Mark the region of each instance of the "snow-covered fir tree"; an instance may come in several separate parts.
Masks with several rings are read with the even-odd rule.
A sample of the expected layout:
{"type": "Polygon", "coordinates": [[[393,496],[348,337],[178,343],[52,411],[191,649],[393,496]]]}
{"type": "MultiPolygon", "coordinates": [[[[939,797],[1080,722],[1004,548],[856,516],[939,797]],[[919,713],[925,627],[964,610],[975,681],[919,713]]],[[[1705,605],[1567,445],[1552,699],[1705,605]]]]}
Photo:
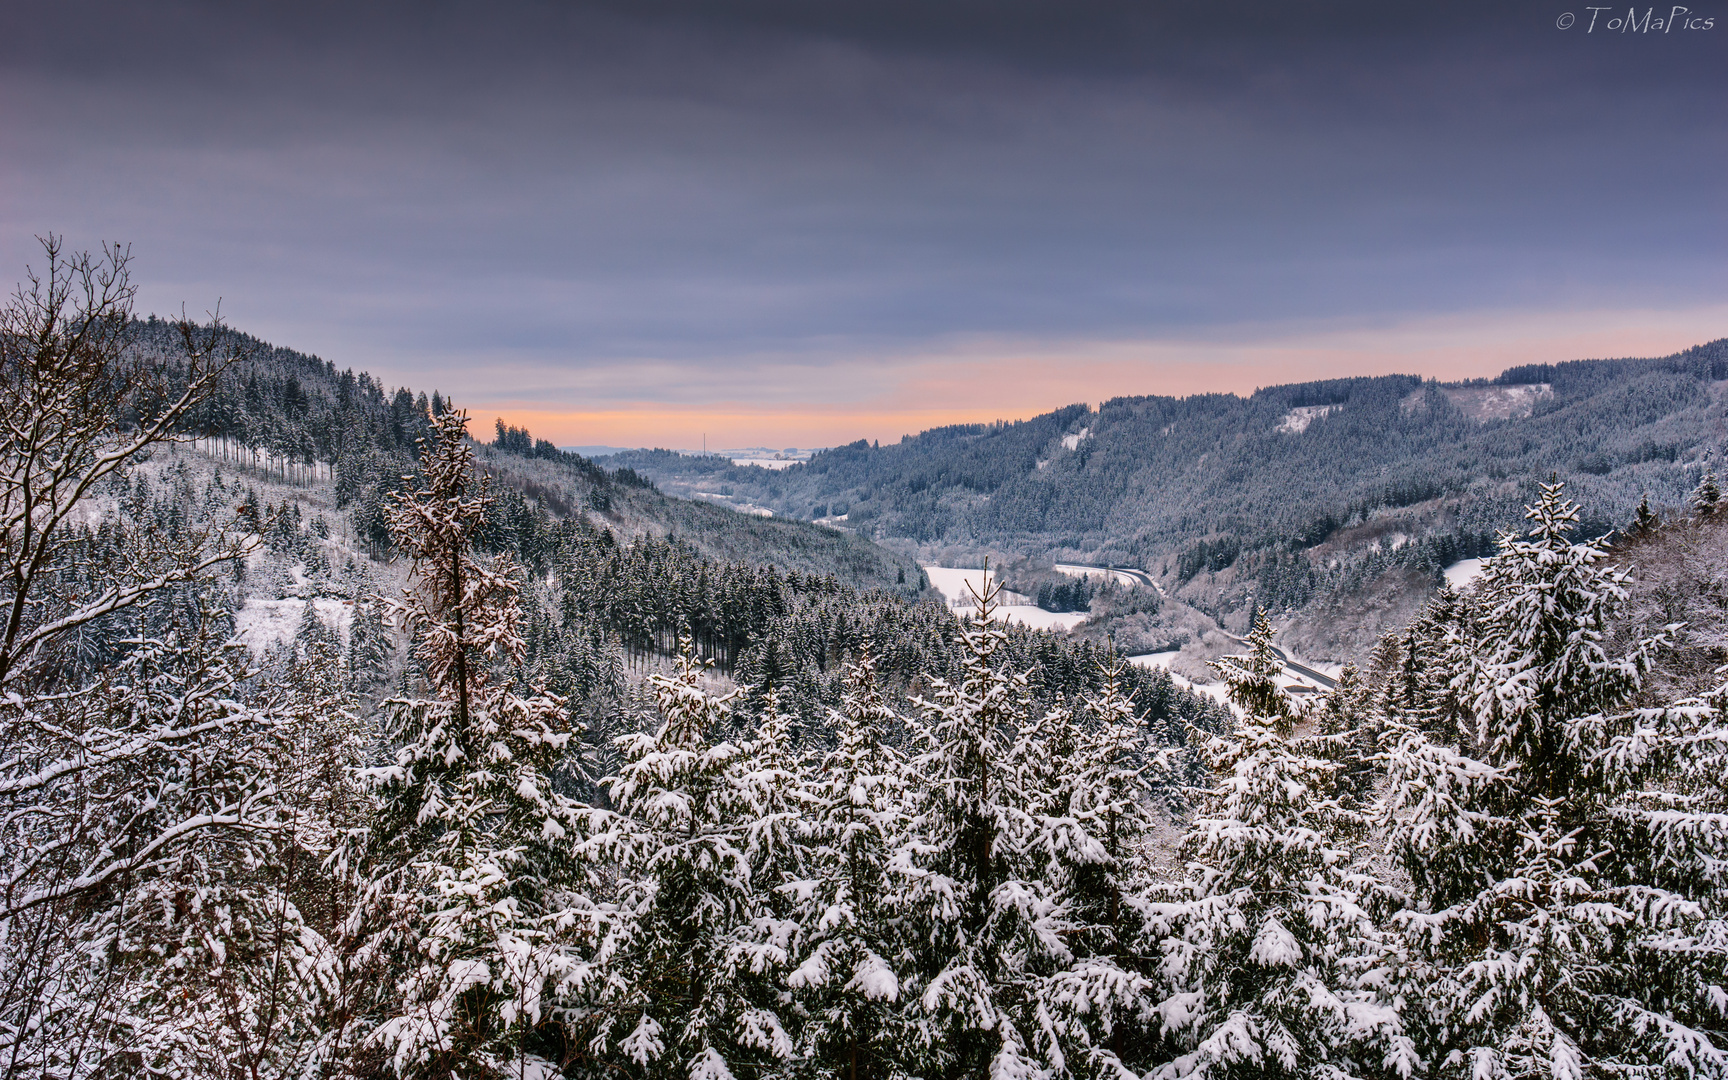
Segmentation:
{"type": "Polygon", "coordinates": [[[1336,779],[1338,797],[1345,805],[1360,809],[1371,801],[1373,789],[1380,772],[1379,762],[1388,728],[1374,691],[1354,664],[1347,664],[1340,673],[1336,687],[1326,694],[1313,714],[1316,752],[1340,766],[1336,779]]]}
{"type": "Polygon", "coordinates": [[[1058,706],[1024,731],[1014,750],[1035,800],[1026,858],[1062,905],[1069,959],[1039,986],[1040,1045],[1051,1067],[1074,1076],[1119,1077],[1143,1069],[1156,1029],[1150,1022],[1155,995],[1140,949],[1147,928],[1142,896],[1149,882],[1147,845],[1157,827],[1156,804],[1171,797],[1170,748],[1152,748],[1122,683],[1125,661],[1112,653],[1104,666],[1102,692],[1087,696],[1076,710],[1058,706]]]}
{"type": "Polygon", "coordinates": [[[1626,594],[1626,573],[1607,567],[1604,541],[1571,539],[1579,514],[1558,483],[1549,483],[1529,511],[1526,535],[1505,535],[1476,587],[1483,613],[1474,658],[1451,673],[1451,684],[1469,695],[1473,727],[1451,743],[1411,730],[1391,757],[1387,812],[1391,844],[1411,877],[1418,905],[1401,916],[1420,965],[1412,981],[1425,989],[1406,1015],[1422,1017],[1421,1037],[1430,1066],[1438,1075],[1482,1077],[1637,1075],[1721,1076],[1728,1064],[1721,1048],[1721,948],[1696,929],[1711,895],[1674,880],[1673,862],[1720,843],[1714,827],[1665,829],[1662,805],[1660,763],[1691,752],[1683,711],[1631,709],[1653,643],[1639,641],[1621,656],[1608,651],[1608,619],[1626,594]]]}
{"type": "Polygon", "coordinates": [[[1713,469],[1706,468],[1698,484],[1691,494],[1691,505],[1695,515],[1702,518],[1712,516],[1720,509],[1721,497],[1720,487],[1713,469]]]}
{"type": "Polygon", "coordinates": [[[1274,631],[1265,612],[1258,611],[1245,642],[1249,648],[1245,654],[1222,657],[1211,664],[1224,683],[1231,701],[1250,715],[1263,718],[1261,722],[1287,734],[1293,729],[1299,712],[1293,700],[1278,684],[1277,679],[1284,668],[1273,643],[1274,631]]]}
{"type": "Polygon", "coordinates": [[[823,1074],[854,1080],[907,1077],[912,1063],[906,1051],[914,1036],[905,1019],[897,879],[888,872],[891,858],[904,846],[913,784],[904,755],[883,742],[884,734],[904,724],[884,700],[876,679],[874,659],[866,647],[847,667],[844,701],[829,717],[839,744],[825,756],[812,786],[810,877],[801,885],[797,964],[787,978],[806,1016],[800,1036],[800,1055],[823,1074]]]}
{"type": "Polygon", "coordinates": [[[1648,493],[1642,495],[1633,520],[1628,530],[1633,537],[1647,537],[1655,534],[1661,525],[1661,520],[1650,507],[1648,493]]]}
{"type": "Polygon", "coordinates": [[[1298,713],[1275,683],[1270,628],[1262,616],[1249,638],[1253,652],[1216,663],[1244,717],[1236,733],[1210,738],[1205,749],[1217,780],[1184,841],[1188,873],[1148,907],[1148,944],[1159,952],[1157,1017],[1168,1047],[1165,1061],[1150,1074],[1160,1078],[1410,1076],[1421,1066],[1414,1045],[1406,1034],[1397,1001],[1387,990],[1389,950],[1366,904],[1376,884],[1361,871],[1350,841],[1364,831],[1364,820],[1336,798],[1336,766],[1288,735],[1298,713]]]}
{"type": "MultiPolygon", "coordinates": [[[[759,881],[752,843],[764,793],[749,773],[743,749],[729,741],[710,742],[710,733],[728,731],[737,691],[717,697],[702,686],[703,667],[686,637],[676,672],[650,676],[660,722],[658,732],[619,737],[624,765],[606,784],[617,814],[591,843],[617,860],[624,936],[613,970],[621,991],[603,1014],[595,1041],[615,1064],[641,1076],[675,1075],[707,1080],[767,1074],[793,1059],[798,1051],[782,997],[794,923],[779,917],[786,895],[771,890],[782,881],[759,881]]],[[[759,844],[779,845],[786,822],[754,836],[759,844]]]]}
{"type": "Polygon", "coordinates": [[[392,699],[384,704],[392,760],[363,773],[377,803],[364,857],[367,876],[361,921],[372,933],[359,952],[386,955],[378,978],[391,982],[367,1042],[383,1051],[397,1075],[491,1077],[567,1053],[555,1012],[562,1005],[600,993],[608,915],[588,896],[589,867],[579,853],[588,810],[561,793],[554,778],[573,739],[562,702],[513,678],[523,659],[517,582],[508,559],[483,560],[473,549],[489,508],[487,484],[475,475],[464,413],[449,410],[433,421],[422,456],[423,488],[399,495],[388,516],[397,545],[413,559],[409,590],[390,606],[394,626],[413,638],[416,659],[435,697],[392,699]]]}
{"type": "Polygon", "coordinates": [[[1008,669],[998,656],[1007,634],[991,617],[998,589],[989,578],[971,617],[963,625],[963,667],[958,679],[934,679],[931,697],[919,700],[933,745],[917,762],[926,779],[911,843],[895,863],[903,876],[909,956],[903,978],[919,1037],[917,1074],[940,1077],[995,1076],[1017,1080],[1041,1075],[1038,1004],[1043,982],[1074,958],[1063,936],[1069,925],[1060,897],[1034,872],[1026,851],[1033,837],[1035,793],[1027,790],[1012,755],[1014,734],[1031,723],[1025,674],[1008,669]]]}

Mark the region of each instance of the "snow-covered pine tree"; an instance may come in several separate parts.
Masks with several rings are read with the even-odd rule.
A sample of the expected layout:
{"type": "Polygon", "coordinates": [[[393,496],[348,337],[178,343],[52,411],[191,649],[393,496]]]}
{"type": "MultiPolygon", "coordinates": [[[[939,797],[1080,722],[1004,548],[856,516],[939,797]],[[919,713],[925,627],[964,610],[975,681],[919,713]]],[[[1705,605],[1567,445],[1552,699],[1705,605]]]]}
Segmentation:
{"type": "Polygon", "coordinates": [[[1633,521],[1630,525],[1628,530],[1634,537],[1647,537],[1655,534],[1661,526],[1660,519],[1649,506],[1648,493],[1642,496],[1633,521]]]}
{"type": "Polygon", "coordinates": [[[488,484],[475,477],[464,412],[446,410],[422,442],[423,489],[397,495],[388,517],[397,545],[413,559],[407,594],[389,605],[394,625],[412,636],[419,665],[436,696],[429,699],[396,698],[384,703],[392,761],[363,772],[376,804],[368,848],[366,897],[373,937],[357,953],[392,951],[391,990],[368,1040],[385,1051],[398,1075],[490,1077],[567,1050],[554,1011],[602,981],[592,944],[604,935],[607,917],[587,894],[590,867],[578,856],[586,809],[559,792],[553,778],[573,740],[562,702],[533,688],[518,694],[511,677],[522,661],[517,582],[505,557],[486,563],[472,550],[488,512],[488,484]]]}
{"type": "Polygon", "coordinates": [[[1318,753],[1340,766],[1336,779],[1339,800],[1346,805],[1360,810],[1370,800],[1374,784],[1381,771],[1377,760],[1383,749],[1380,742],[1388,729],[1384,715],[1377,707],[1376,696],[1354,664],[1346,664],[1335,687],[1326,695],[1313,715],[1315,723],[1315,747],[1318,753]]]}
{"type": "MultiPolygon", "coordinates": [[[[1404,641],[1407,653],[1398,692],[1383,710],[1390,729],[1417,728],[1445,746],[1473,746],[1478,734],[1474,708],[1475,687],[1481,675],[1480,644],[1485,634],[1484,589],[1480,586],[1464,593],[1444,583],[1406,630],[1404,641]]],[[[1398,736],[1388,733],[1383,737],[1390,742],[1398,736]]]]}
{"type": "Polygon", "coordinates": [[[1394,999],[1382,992],[1387,948],[1363,901],[1374,884],[1353,869],[1356,854],[1346,845],[1365,823],[1335,799],[1335,766],[1286,736],[1296,710],[1272,697],[1270,635],[1262,620],[1250,638],[1256,652],[1216,663],[1246,715],[1234,734],[1210,738],[1205,749],[1218,781],[1183,843],[1190,864],[1186,877],[1147,908],[1150,940],[1161,954],[1157,975],[1161,997],[1153,1010],[1166,1038],[1165,1061],[1149,1074],[1164,1080],[1192,1077],[1409,1077],[1419,1064],[1394,999]]]}
{"type": "Polygon", "coordinates": [[[1713,469],[1706,468],[1698,484],[1691,494],[1691,504],[1694,514],[1700,518],[1710,517],[1720,509],[1721,491],[1713,469]]]}
{"type": "Polygon", "coordinates": [[[1706,892],[1690,894],[1674,880],[1670,842],[1688,843],[1685,828],[1664,835],[1663,796],[1642,790],[1658,777],[1654,765],[1687,740],[1661,732],[1679,712],[1631,710],[1652,642],[1637,642],[1622,656],[1607,651],[1610,615],[1626,596],[1627,575],[1604,565],[1604,541],[1572,542],[1578,512],[1557,482],[1543,485],[1525,536],[1504,535],[1476,590],[1483,598],[1482,636],[1471,667],[1452,673],[1452,685],[1470,690],[1475,730],[1455,749],[1411,731],[1393,754],[1386,812],[1392,845],[1411,875],[1418,905],[1401,916],[1427,970],[1417,974],[1426,1055],[1438,1075],[1488,1077],[1634,1075],[1722,1076],[1728,1069],[1719,1037],[1721,990],[1719,945],[1688,950],[1706,892]]]}
{"type": "Polygon", "coordinates": [[[356,588],[348,602],[351,610],[346,666],[351,686],[357,693],[369,693],[385,683],[389,676],[392,646],[378,602],[372,594],[374,590],[363,585],[356,588]]]}
{"type": "Polygon", "coordinates": [[[800,927],[800,899],[808,893],[811,867],[809,847],[811,824],[808,817],[814,798],[807,775],[808,763],[796,747],[791,715],[781,708],[780,691],[771,688],[764,691],[754,733],[743,745],[738,780],[752,807],[744,836],[757,908],[750,929],[741,937],[752,980],[750,995],[779,1011],[780,980],[789,969],[800,927]]]}
{"type": "Polygon", "coordinates": [[[829,714],[839,745],[825,756],[812,790],[810,878],[803,888],[797,964],[787,979],[807,1017],[800,1033],[801,1054],[818,1073],[848,1080],[895,1080],[909,1075],[911,1032],[904,1023],[896,878],[889,874],[889,861],[904,843],[912,783],[905,757],[882,741],[883,733],[904,725],[885,701],[876,680],[874,659],[866,647],[847,665],[843,703],[829,714]]]}
{"type": "Polygon", "coordinates": [[[1258,611],[1245,642],[1248,648],[1246,654],[1222,657],[1211,664],[1226,685],[1231,701],[1251,715],[1263,718],[1263,722],[1286,735],[1293,729],[1300,712],[1291,698],[1275,681],[1284,668],[1273,644],[1274,631],[1265,612],[1258,611]]]}
{"type": "Polygon", "coordinates": [[[932,697],[917,699],[934,743],[916,765],[927,778],[911,842],[895,867],[905,878],[905,926],[910,956],[904,975],[903,991],[917,996],[910,1016],[919,1034],[919,1060],[910,1071],[923,1076],[1031,1078],[1044,1070],[1038,1047],[1037,993],[1046,978],[1067,967],[1073,955],[1063,939],[1067,914],[1044,881],[1028,875],[1025,849],[1031,837],[1034,795],[1024,789],[1011,752],[1014,734],[1030,724],[1026,675],[1008,669],[1000,656],[1007,633],[991,619],[999,589],[986,574],[986,584],[962,630],[962,667],[959,679],[933,679],[932,697]]]}
{"type": "Polygon", "coordinates": [[[749,835],[759,807],[739,747],[729,741],[710,743],[709,732],[729,730],[736,692],[716,697],[701,686],[703,669],[688,635],[682,637],[676,673],[649,676],[661,722],[658,732],[618,738],[625,761],[618,774],[605,781],[617,813],[590,843],[618,860],[620,905],[628,921],[613,972],[621,991],[604,1014],[592,1044],[615,1065],[642,1076],[685,1076],[700,1080],[772,1074],[796,1055],[795,1035],[781,997],[790,942],[763,935],[764,920],[774,918],[775,897],[766,894],[753,872],[749,835]]]}
{"type": "Polygon", "coordinates": [[[1154,800],[1169,796],[1171,747],[1154,751],[1123,687],[1124,661],[1112,652],[1103,666],[1104,687],[1072,711],[1058,704],[1016,741],[1015,758],[1026,773],[1035,800],[1026,857],[1031,871],[1040,868],[1051,895],[1059,897],[1066,916],[1063,937],[1072,959],[1043,980],[1038,990],[1040,1026],[1038,1041],[1046,1059],[1059,1071],[1076,1076],[1116,1077],[1139,1074],[1150,1061],[1147,1051],[1156,1041],[1156,1027],[1148,1023],[1156,996],[1139,948],[1145,929],[1142,895],[1149,882],[1146,845],[1156,826],[1154,800]]]}

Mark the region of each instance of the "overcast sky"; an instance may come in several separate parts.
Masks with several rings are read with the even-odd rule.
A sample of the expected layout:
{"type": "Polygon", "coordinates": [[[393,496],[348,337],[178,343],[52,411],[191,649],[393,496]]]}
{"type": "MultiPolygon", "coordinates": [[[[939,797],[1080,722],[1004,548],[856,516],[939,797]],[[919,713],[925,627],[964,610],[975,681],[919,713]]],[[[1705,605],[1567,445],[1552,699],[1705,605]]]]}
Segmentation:
{"type": "Polygon", "coordinates": [[[47,229],[80,246],[130,241],[145,310],[221,309],[236,327],[418,389],[442,388],[485,419],[502,414],[564,444],[827,445],[1131,394],[1235,390],[1326,375],[1399,371],[1459,378],[1533,360],[1663,353],[1728,333],[1728,1],[1627,12],[1553,0],[1536,3],[946,3],[941,0],[704,0],[583,4],[93,4],[15,0],[0,7],[0,281],[17,281],[47,229]]]}

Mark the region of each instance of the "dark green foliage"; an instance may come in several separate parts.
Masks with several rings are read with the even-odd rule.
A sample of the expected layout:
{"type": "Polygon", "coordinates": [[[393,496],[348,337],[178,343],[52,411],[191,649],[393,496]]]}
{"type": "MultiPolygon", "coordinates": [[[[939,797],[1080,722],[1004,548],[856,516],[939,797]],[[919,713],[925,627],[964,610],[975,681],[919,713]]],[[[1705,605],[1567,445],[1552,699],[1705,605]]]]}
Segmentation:
{"type": "MultiPolygon", "coordinates": [[[[684,540],[641,538],[627,542],[582,520],[554,522],[537,550],[554,575],[556,611],[540,611],[525,597],[529,662],[572,672],[546,679],[556,693],[600,692],[617,701],[620,677],[603,659],[611,645],[629,666],[641,668],[676,653],[686,635],[700,656],[759,695],[771,687],[781,694],[782,707],[809,731],[824,733],[826,710],[842,702],[845,665],[868,647],[884,690],[900,701],[921,690],[927,677],[954,675],[960,662],[957,621],[944,605],[929,601],[911,605],[892,592],[859,590],[834,578],[742,562],[714,562],[684,540]]],[[[1029,687],[1037,703],[1101,692],[1106,646],[1012,626],[1005,628],[1004,656],[1029,675],[1029,687]]],[[[1225,711],[1176,688],[1163,670],[1129,667],[1119,677],[1137,712],[1167,741],[1180,744],[1185,721],[1213,730],[1229,722],[1225,711]]]]}
{"type": "Polygon", "coordinates": [[[1041,584],[1036,595],[1036,603],[1042,609],[1054,612],[1066,612],[1085,611],[1089,609],[1095,588],[1089,578],[1082,577],[1064,581],[1047,581],[1041,584]]]}

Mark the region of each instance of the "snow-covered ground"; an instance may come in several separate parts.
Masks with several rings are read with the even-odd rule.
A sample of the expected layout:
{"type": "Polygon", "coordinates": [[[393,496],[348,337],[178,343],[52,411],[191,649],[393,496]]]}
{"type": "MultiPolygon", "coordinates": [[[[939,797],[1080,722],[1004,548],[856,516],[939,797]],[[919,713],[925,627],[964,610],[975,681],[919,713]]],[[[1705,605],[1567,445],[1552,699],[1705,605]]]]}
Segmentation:
{"type": "Polygon", "coordinates": [[[771,470],[781,470],[803,462],[793,459],[759,458],[744,457],[729,459],[734,466],[756,466],[771,470]]]}
{"type": "Polygon", "coordinates": [[[726,457],[736,466],[757,466],[771,470],[779,470],[807,461],[821,450],[812,448],[787,448],[779,451],[764,447],[751,447],[719,450],[718,454],[726,457]]]}
{"type": "Polygon", "coordinates": [[[698,491],[693,491],[689,494],[694,498],[700,499],[722,505],[741,513],[765,517],[773,517],[774,513],[771,509],[714,492],[698,491]]]}
{"type": "Polygon", "coordinates": [[[1481,572],[1485,559],[1473,558],[1459,561],[1445,568],[1443,572],[1446,581],[1454,590],[1465,590],[1481,572]]]}
{"type": "Polygon", "coordinates": [[[1035,629],[1068,631],[1086,620],[1089,614],[1081,612],[1050,612],[1033,605],[1004,605],[996,609],[994,616],[1004,621],[1018,622],[1035,629]]]}
{"type": "MultiPolygon", "coordinates": [[[[272,646],[291,642],[300,631],[306,601],[298,598],[271,600],[250,598],[235,615],[236,635],[254,654],[262,654],[272,646]]],[[[353,611],[348,602],[340,599],[320,597],[311,601],[320,620],[327,628],[336,632],[345,648],[353,611]]]]}
{"type": "Polygon", "coordinates": [[[1305,431],[1315,419],[1322,417],[1342,406],[1330,405],[1296,407],[1282,417],[1276,429],[1279,433],[1290,433],[1299,434],[1305,431]]]}
{"type": "Polygon", "coordinates": [[[1172,682],[1180,688],[1194,691],[1212,698],[1230,707],[1240,715],[1241,711],[1231,704],[1228,699],[1226,686],[1221,682],[1195,683],[1181,675],[1169,670],[1170,665],[1179,654],[1177,650],[1128,657],[1129,662],[1141,667],[1162,668],[1169,672],[1172,682]]]}
{"type": "MultiPolygon", "coordinates": [[[[993,618],[1007,622],[1016,622],[1037,629],[1069,631],[1088,617],[1086,613],[1061,613],[1049,612],[1027,602],[1028,598],[1019,594],[1004,591],[1000,597],[1005,601],[993,610],[993,618]]],[[[924,569],[933,587],[943,594],[952,609],[969,610],[975,607],[974,595],[983,593],[986,573],[981,569],[950,568],[925,565],[924,569]]],[[[995,579],[995,573],[991,570],[989,577],[995,579]]]]}
{"type": "Polygon", "coordinates": [[[1553,395],[1551,383],[1503,386],[1440,387],[1441,391],[1468,416],[1480,422],[1521,418],[1531,415],[1537,402],[1553,395]]]}

